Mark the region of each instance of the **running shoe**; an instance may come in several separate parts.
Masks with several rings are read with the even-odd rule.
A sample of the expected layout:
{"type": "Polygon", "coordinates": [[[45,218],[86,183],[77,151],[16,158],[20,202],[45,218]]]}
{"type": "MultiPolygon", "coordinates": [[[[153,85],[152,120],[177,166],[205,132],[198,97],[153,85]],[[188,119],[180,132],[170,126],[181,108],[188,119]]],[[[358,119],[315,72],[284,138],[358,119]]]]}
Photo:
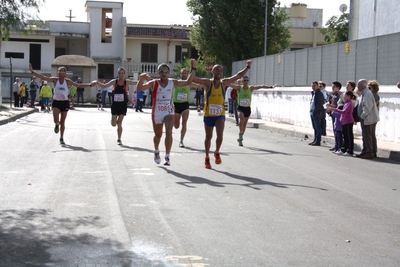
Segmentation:
{"type": "Polygon", "coordinates": [[[122,145],[122,141],[119,139],[118,138],[117,143],[118,145],[122,145]]]}
{"type": "Polygon", "coordinates": [[[241,133],[239,133],[239,138],[237,140],[238,142],[243,141],[243,134],[241,133]]]}
{"type": "Polygon", "coordinates": [[[205,157],[205,168],[207,169],[211,169],[210,158],[209,157],[205,157]]]}
{"type": "Polygon", "coordinates": [[[154,160],[156,164],[160,164],[161,161],[159,151],[154,151],[154,160]]]}
{"type": "Polygon", "coordinates": [[[59,139],[61,145],[65,145],[64,139],[62,138],[59,139]]]}
{"type": "Polygon", "coordinates": [[[164,166],[170,166],[170,161],[169,156],[168,158],[166,155],[165,160],[164,166]]]}
{"type": "Polygon", "coordinates": [[[218,152],[214,152],[215,162],[217,164],[221,164],[222,162],[220,155],[220,153],[218,152]]]}
{"type": "Polygon", "coordinates": [[[238,141],[239,145],[239,146],[243,146],[243,142],[242,141],[238,141]]]}
{"type": "Polygon", "coordinates": [[[182,141],[179,143],[179,147],[181,148],[185,148],[185,146],[182,141]]]}
{"type": "Polygon", "coordinates": [[[343,155],[344,153],[340,150],[338,150],[334,153],[338,155],[343,155]]]}
{"type": "Polygon", "coordinates": [[[54,128],[54,132],[57,134],[59,131],[59,126],[57,123],[54,128]]]}

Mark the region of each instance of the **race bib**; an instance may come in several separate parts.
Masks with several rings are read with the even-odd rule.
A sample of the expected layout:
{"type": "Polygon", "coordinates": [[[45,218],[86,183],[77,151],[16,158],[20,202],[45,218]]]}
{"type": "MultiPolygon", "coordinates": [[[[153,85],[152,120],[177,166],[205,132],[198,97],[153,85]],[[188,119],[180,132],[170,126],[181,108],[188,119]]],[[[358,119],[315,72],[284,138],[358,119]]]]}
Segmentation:
{"type": "Polygon", "coordinates": [[[123,102],[124,100],[124,94],[114,94],[114,102],[123,102]]]}
{"type": "Polygon", "coordinates": [[[214,115],[217,116],[222,115],[222,105],[212,104],[210,104],[209,107],[209,113],[210,115],[214,115]]]}
{"type": "Polygon", "coordinates": [[[55,94],[53,97],[53,99],[59,101],[63,101],[68,100],[68,97],[64,95],[60,94],[55,94]]]}
{"type": "Polygon", "coordinates": [[[157,110],[161,112],[165,112],[170,110],[170,105],[166,104],[168,105],[157,105],[157,110]]]}
{"type": "Polygon", "coordinates": [[[240,102],[240,106],[245,107],[249,107],[250,105],[250,99],[241,99],[240,102]]]}
{"type": "Polygon", "coordinates": [[[180,92],[179,94],[178,92],[177,99],[179,101],[184,101],[186,102],[188,98],[188,97],[187,93],[184,93],[180,92]]]}

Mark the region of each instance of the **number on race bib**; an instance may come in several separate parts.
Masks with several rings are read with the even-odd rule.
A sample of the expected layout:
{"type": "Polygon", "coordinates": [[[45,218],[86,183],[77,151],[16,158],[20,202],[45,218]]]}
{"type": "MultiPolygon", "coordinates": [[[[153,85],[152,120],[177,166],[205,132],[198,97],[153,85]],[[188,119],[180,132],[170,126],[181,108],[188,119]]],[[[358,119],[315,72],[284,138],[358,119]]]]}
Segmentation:
{"type": "Polygon", "coordinates": [[[250,99],[241,99],[240,102],[240,106],[245,107],[249,107],[250,105],[250,99]]]}
{"type": "Polygon", "coordinates": [[[178,93],[177,98],[177,100],[182,101],[187,101],[187,94],[185,93],[178,93]]]}
{"type": "Polygon", "coordinates": [[[209,109],[209,114],[212,115],[222,115],[222,105],[210,104],[209,109]]]}
{"type": "Polygon", "coordinates": [[[165,111],[169,111],[170,110],[170,106],[168,105],[158,105],[158,111],[165,112],[165,111]]]}
{"type": "Polygon", "coordinates": [[[114,102],[123,102],[124,100],[124,94],[114,94],[114,102]]]}

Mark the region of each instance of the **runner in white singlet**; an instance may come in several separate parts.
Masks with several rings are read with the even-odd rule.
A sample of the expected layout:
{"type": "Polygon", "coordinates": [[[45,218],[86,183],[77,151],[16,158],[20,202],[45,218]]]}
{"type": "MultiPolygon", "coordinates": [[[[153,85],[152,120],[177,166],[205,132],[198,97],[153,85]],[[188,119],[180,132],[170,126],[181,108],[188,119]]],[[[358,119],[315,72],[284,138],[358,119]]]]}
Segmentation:
{"type": "Polygon", "coordinates": [[[174,122],[174,111],[172,94],[175,87],[180,86],[185,86],[191,84],[194,74],[191,73],[196,71],[196,61],[191,58],[191,69],[190,74],[186,80],[169,79],[170,71],[169,66],[165,63],[158,66],[159,79],[154,79],[147,83],[143,84],[146,79],[149,79],[149,75],[145,73],[141,74],[140,78],[137,85],[137,90],[143,90],[152,89],[152,116],[154,135],[153,141],[154,143],[154,159],[157,164],[161,162],[159,149],[159,145],[162,135],[164,124],[166,136],[165,139],[165,146],[166,152],[164,166],[170,166],[170,159],[169,155],[172,147],[172,130],[174,122]]]}
{"type": "Polygon", "coordinates": [[[33,70],[32,66],[33,65],[29,64],[29,71],[42,80],[54,83],[54,93],[52,106],[54,123],[55,123],[54,131],[56,134],[60,131],[60,144],[64,145],[65,143],[63,138],[65,129],[65,122],[70,105],[69,102],[69,89],[71,86],[80,87],[90,87],[96,84],[96,82],[88,83],[76,83],[70,79],[66,77],[66,67],[58,67],[58,77],[48,77],[37,72],[33,70]]]}

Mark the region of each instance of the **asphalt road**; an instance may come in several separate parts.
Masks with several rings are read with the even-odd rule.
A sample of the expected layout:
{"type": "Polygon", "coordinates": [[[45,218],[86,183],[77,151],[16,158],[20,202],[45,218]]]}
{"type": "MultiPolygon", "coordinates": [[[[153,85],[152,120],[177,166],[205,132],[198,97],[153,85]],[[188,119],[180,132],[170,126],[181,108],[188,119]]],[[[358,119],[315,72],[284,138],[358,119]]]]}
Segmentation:
{"type": "MultiPolygon", "coordinates": [[[[226,121],[224,141],[221,153],[223,163],[208,170],[204,168],[204,134],[202,117],[191,111],[185,144],[187,148],[178,148],[179,130],[174,130],[174,142],[171,157],[171,166],[156,165],[153,160],[152,128],[149,110],[141,114],[130,110],[124,121],[123,146],[117,146],[116,128],[110,127],[110,111],[99,111],[95,108],[78,109],[68,113],[65,146],[59,145],[51,114],[36,113],[0,127],[0,266],[255,266],[400,266],[400,186],[399,163],[381,159],[371,161],[334,155],[324,147],[311,147],[304,141],[258,129],[249,128],[244,136],[243,147],[237,145],[238,128],[231,122],[226,121]]],[[[211,149],[216,148],[214,137],[211,149]]],[[[162,145],[161,158],[165,154],[162,145]]]]}

